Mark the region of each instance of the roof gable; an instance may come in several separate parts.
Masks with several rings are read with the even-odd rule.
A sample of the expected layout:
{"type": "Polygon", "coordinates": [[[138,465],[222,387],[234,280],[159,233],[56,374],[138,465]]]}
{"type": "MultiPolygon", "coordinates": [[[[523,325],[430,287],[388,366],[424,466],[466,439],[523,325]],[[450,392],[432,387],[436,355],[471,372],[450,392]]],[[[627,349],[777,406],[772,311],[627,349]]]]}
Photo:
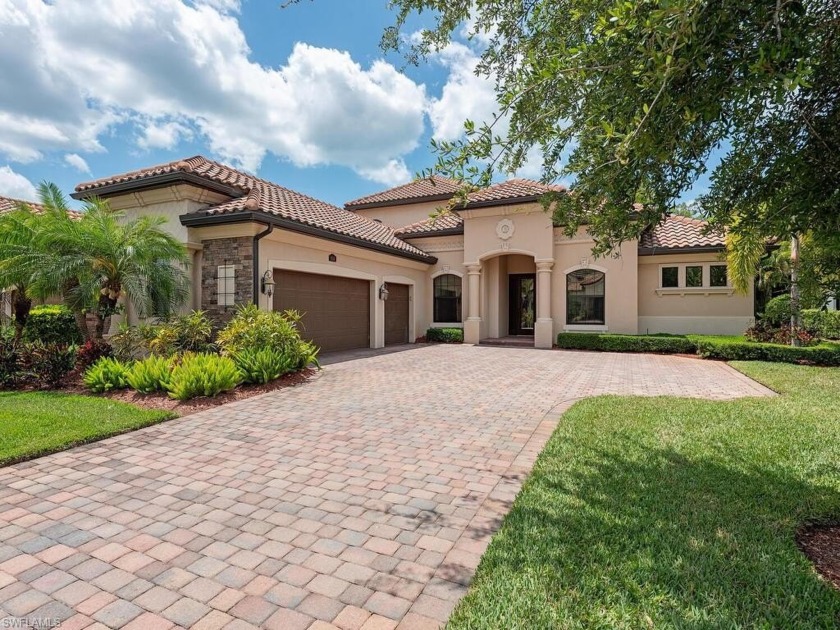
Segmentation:
{"type": "Polygon", "coordinates": [[[349,209],[356,209],[394,205],[398,205],[436,200],[446,200],[451,198],[462,186],[461,182],[440,176],[436,175],[428,178],[418,179],[408,183],[356,199],[345,203],[344,208],[349,209]]]}
{"type": "Polygon", "coordinates": [[[708,222],[703,220],[679,215],[669,215],[662,222],[644,231],[639,240],[639,250],[644,253],[651,253],[679,250],[721,250],[725,248],[725,234],[719,231],[711,231],[707,233],[708,222]]]}

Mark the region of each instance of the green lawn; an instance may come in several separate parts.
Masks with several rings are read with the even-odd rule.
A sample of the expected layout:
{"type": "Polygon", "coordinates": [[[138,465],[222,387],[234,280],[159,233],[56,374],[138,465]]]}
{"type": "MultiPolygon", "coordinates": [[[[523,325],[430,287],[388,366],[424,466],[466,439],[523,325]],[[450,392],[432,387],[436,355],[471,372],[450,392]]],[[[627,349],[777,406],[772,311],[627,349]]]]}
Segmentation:
{"type": "Polygon", "coordinates": [[[173,417],[171,412],[143,410],[130,405],[103,398],[36,392],[19,393],[13,392],[0,392],[0,465],[67,448],[74,445],[91,441],[152,424],[173,417]]]}
{"type": "Polygon", "coordinates": [[[451,628],[837,628],[840,618],[840,594],[821,581],[795,545],[795,531],[802,522],[840,519],[840,370],[765,363],[734,363],[738,369],[783,394],[779,398],[716,402],[667,398],[602,397],[581,401],[566,413],[481,562],[472,588],[450,621],[451,628]]]}

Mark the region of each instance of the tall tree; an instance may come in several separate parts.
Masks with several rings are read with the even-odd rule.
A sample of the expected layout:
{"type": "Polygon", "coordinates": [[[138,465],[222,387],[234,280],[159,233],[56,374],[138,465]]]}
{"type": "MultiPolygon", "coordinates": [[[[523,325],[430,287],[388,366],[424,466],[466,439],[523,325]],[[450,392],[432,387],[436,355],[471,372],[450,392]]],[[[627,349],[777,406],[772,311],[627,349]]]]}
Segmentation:
{"type": "Polygon", "coordinates": [[[556,219],[572,233],[585,222],[596,240],[595,253],[604,253],[661,219],[678,198],[695,183],[713,152],[724,152],[714,171],[710,193],[701,200],[706,215],[715,223],[758,235],[786,239],[805,232],[828,234],[840,231],[840,5],[836,0],[669,0],[528,0],[393,0],[397,22],[382,39],[385,49],[403,49],[411,62],[448,45],[464,25],[487,41],[476,72],[495,82],[499,110],[492,120],[467,122],[463,140],[438,143],[437,171],[486,184],[494,170],[509,172],[521,167],[533,146],[542,150],[544,181],[573,177],[573,193],[552,198],[556,219]],[[414,38],[403,32],[412,14],[426,11],[432,14],[433,26],[414,38]]]}
{"type": "Polygon", "coordinates": [[[15,329],[15,340],[19,340],[22,334],[30,313],[36,288],[32,286],[31,273],[13,260],[14,255],[23,247],[28,247],[35,237],[37,216],[22,207],[0,215],[0,286],[10,291],[12,312],[15,329]]]}

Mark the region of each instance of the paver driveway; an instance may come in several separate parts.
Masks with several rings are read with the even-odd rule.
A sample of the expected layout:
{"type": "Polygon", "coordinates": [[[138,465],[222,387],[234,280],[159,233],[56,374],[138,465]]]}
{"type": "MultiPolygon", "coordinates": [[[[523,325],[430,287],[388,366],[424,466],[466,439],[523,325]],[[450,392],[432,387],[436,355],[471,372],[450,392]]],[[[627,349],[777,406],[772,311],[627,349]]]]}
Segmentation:
{"type": "Polygon", "coordinates": [[[0,613],[16,617],[65,620],[60,628],[127,627],[149,630],[171,627],[216,628],[411,628],[435,627],[445,620],[467,585],[481,554],[569,400],[602,392],[725,398],[772,393],[721,363],[671,357],[559,352],[468,346],[425,346],[403,352],[331,365],[313,382],[0,470],[0,613]]]}

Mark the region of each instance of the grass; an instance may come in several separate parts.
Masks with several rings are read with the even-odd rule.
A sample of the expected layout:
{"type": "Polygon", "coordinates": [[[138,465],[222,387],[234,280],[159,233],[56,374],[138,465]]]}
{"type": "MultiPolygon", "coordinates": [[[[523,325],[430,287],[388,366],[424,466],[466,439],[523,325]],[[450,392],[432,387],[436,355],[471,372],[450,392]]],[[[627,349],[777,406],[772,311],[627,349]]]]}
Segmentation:
{"type": "Polygon", "coordinates": [[[836,628],[840,619],[840,594],[820,579],[795,544],[795,531],[804,522],[838,520],[840,507],[840,369],[761,363],[734,363],[738,369],[783,394],[777,398],[716,402],[699,400],[605,396],[582,401],[565,414],[481,562],[472,587],[450,620],[450,628],[836,628]]]}
{"type": "Polygon", "coordinates": [[[1,392],[0,397],[0,466],[71,447],[156,423],[174,417],[172,412],[144,410],[131,405],[102,398],[42,392],[1,392]]]}

